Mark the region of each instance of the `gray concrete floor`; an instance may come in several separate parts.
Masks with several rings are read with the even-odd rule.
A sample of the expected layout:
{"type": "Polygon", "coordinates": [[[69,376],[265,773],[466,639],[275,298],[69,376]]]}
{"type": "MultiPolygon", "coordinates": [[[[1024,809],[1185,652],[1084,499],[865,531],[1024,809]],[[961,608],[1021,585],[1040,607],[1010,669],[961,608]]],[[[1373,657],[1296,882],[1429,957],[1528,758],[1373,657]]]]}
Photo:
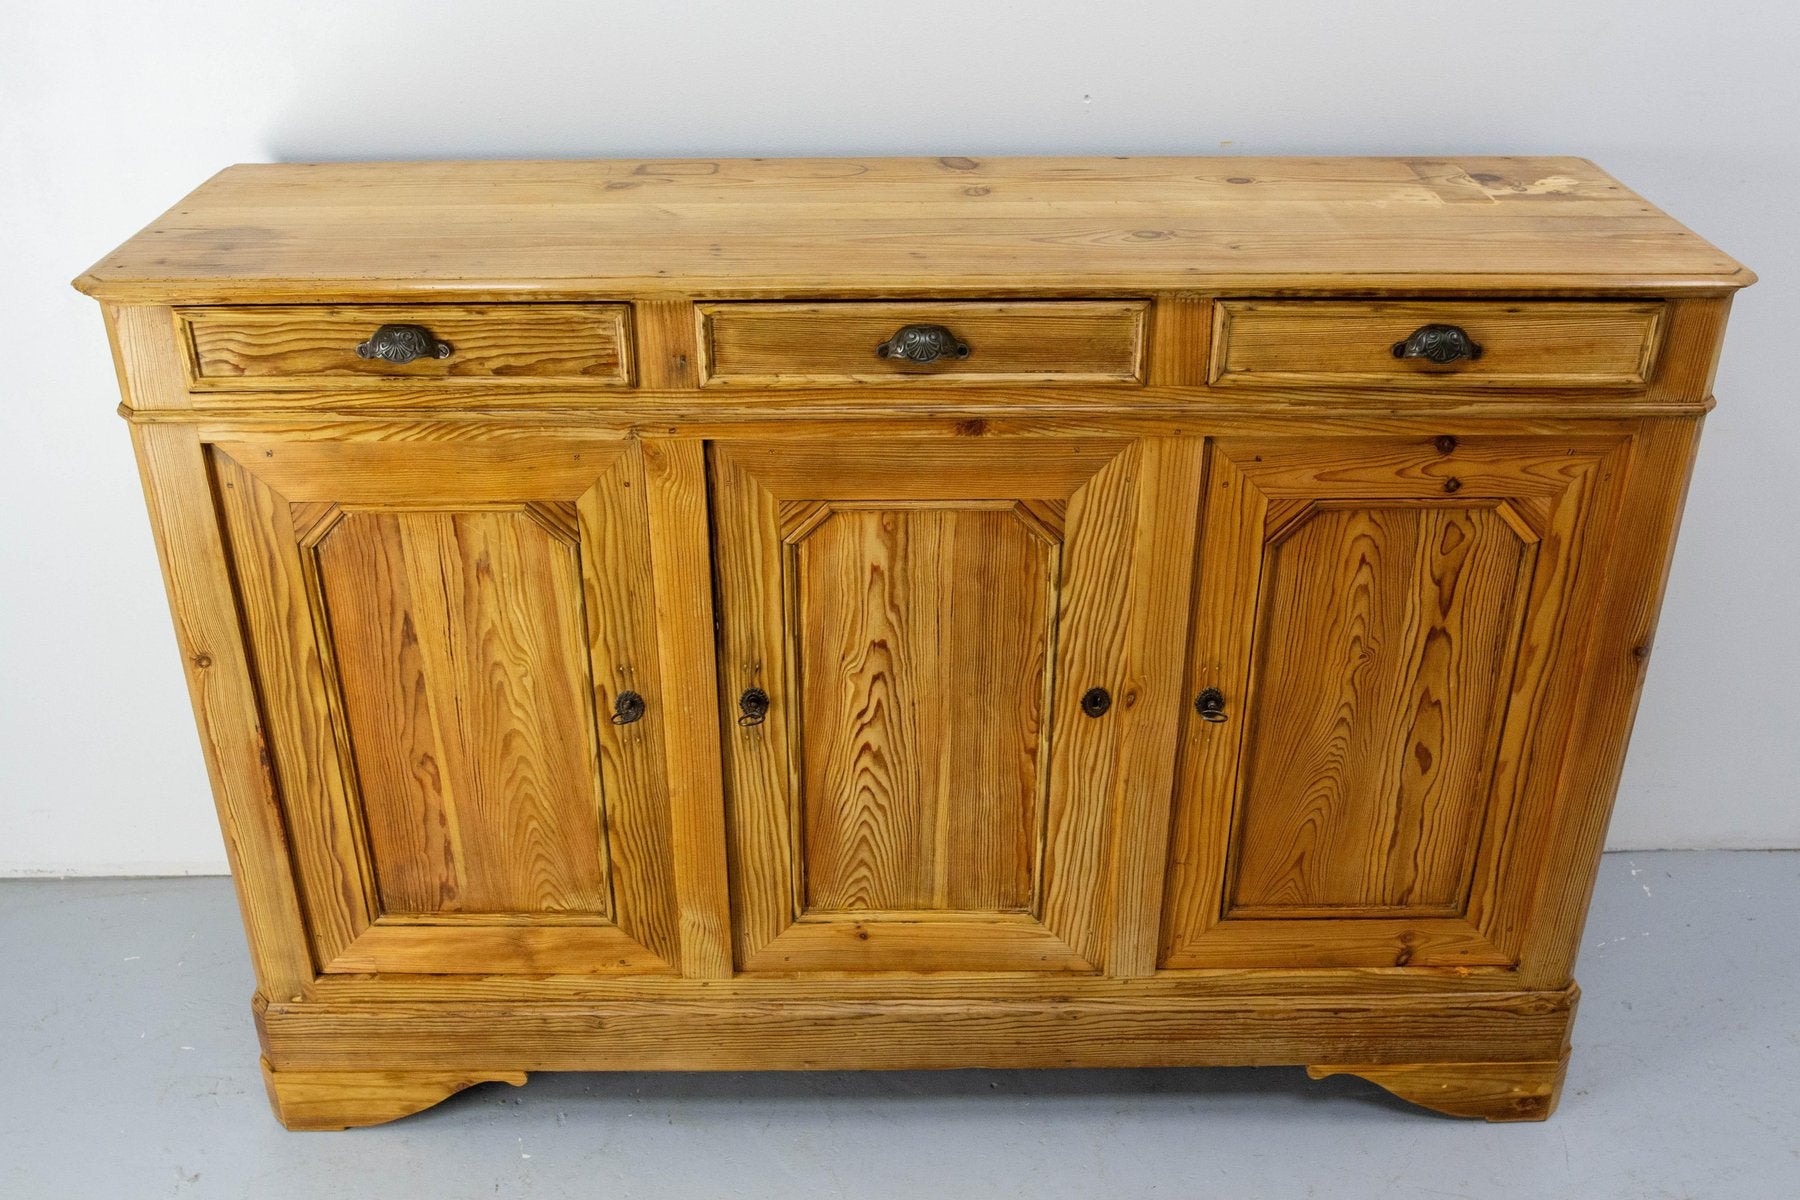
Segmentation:
{"type": "Polygon", "coordinates": [[[1490,1126],[1432,1116],[1355,1079],[1308,1082],[1299,1069],[535,1076],[524,1090],[487,1084],[395,1125],[337,1134],[287,1134],[267,1112],[247,1004],[252,982],[227,880],[0,881],[0,1197],[10,1200],[160,1197],[283,1198],[642,1197],[938,1197],[1478,1198],[1794,1200],[1800,1193],[1800,852],[1611,854],[1605,862],[1578,974],[1585,990],[1562,1110],[1545,1125],[1490,1126]]]}

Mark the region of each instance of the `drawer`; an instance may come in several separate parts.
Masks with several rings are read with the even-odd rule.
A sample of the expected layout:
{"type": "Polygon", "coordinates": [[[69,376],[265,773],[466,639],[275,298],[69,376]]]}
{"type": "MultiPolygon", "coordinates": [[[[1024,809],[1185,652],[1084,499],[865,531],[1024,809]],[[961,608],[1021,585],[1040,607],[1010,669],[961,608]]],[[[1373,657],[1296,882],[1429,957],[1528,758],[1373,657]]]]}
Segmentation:
{"type": "Polygon", "coordinates": [[[1012,301],[1008,302],[724,303],[698,305],[705,385],[754,387],[901,383],[928,380],[966,382],[1141,382],[1146,301],[1012,301]]]}
{"type": "Polygon", "coordinates": [[[1230,300],[1216,302],[1209,381],[1221,385],[1285,386],[1298,385],[1561,388],[1640,388],[1649,376],[1656,351],[1662,305],[1655,302],[1230,300]],[[1441,358],[1457,352],[1457,334],[1423,332],[1434,326],[1461,329],[1476,356],[1437,361],[1424,353],[1434,339],[1441,358]]]}
{"type": "Polygon", "coordinates": [[[504,304],[470,305],[333,306],[329,305],[181,308],[176,312],[189,353],[190,380],[196,389],[265,389],[363,386],[385,380],[515,381],[621,385],[631,382],[627,308],[624,304],[504,304]]]}

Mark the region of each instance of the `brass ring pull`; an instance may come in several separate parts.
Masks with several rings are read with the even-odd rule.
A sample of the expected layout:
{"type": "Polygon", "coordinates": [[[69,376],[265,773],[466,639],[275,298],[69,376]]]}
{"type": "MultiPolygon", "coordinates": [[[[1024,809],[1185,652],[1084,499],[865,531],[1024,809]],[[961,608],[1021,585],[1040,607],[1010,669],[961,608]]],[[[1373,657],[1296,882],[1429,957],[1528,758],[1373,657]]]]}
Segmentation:
{"type": "Polygon", "coordinates": [[[924,364],[943,358],[967,359],[971,352],[970,345],[959,340],[947,327],[930,324],[914,324],[904,326],[876,348],[877,356],[884,359],[895,359],[924,364]]]}
{"type": "Polygon", "coordinates": [[[401,365],[423,358],[446,359],[454,352],[451,345],[438,339],[424,326],[406,324],[387,324],[379,327],[368,340],[356,345],[356,353],[363,359],[378,359],[401,365]]]}

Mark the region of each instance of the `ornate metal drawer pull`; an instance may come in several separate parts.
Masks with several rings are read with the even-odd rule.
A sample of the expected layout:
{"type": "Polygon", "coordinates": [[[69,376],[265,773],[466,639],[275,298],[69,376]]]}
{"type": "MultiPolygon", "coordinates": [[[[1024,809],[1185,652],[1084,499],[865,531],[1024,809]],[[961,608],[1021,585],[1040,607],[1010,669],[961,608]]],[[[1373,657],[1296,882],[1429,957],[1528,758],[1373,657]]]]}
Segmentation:
{"type": "Polygon", "coordinates": [[[765,720],[770,706],[769,696],[762,689],[753,686],[747,689],[740,695],[738,705],[741,713],[737,723],[741,726],[754,726],[762,724],[765,720]]]}
{"type": "Polygon", "coordinates": [[[915,324],[904,326],[876,348],[877,357],[888,359],[902,359],[917,363],[929,363],[941,358],[965,359],[972,353],[969,345],[960,341],[947,327],[931,324],[915,324]]]}
{"type": "Polygon", "coordinates": [[[405,364],[421,358],[447,359],[453,352],[452,346],[437,339],[424,326],[405,324],[387,324],[379,327],[369,339],[355,346],[357,354],[364,359],[379,359],[396,364],[405,364]]]}
{"type": "Polygon", "coordinates": [[[1404,340],[1393,345],[1392,352],[1395,358],[1422,358],[1437,364],[1446,364],[1460,360],[1475,360],[1481,357],[1483,350],[1461,327],[1447,324],[1428,324],[1416,330],[1404,340]]]}
{"type": "Polygon", "coordinates": [[[1082,712],[1091,718],[1099,718],[1109,711],[1112,702],[1109,692],[1100,686],[1089,689],[1081,698],[1080,705],[1082,712]]]}
{"type": "Polygon", "coordinates": [[[624,725],[635,723],[645,715],[646,703],[643,697],[634,691],[624,691],[617,695],[611,720],[614,725],[624,725]]]}
{"type": "Polygon", "coordinates": [[[1196,711],[1202,720],[1212,723],[1223,723],[1229,718],[1224,710],[1225,700],[1223,693],[1217,688],[1210,687],[1201,691],[1195,701],[1196,711]]]}

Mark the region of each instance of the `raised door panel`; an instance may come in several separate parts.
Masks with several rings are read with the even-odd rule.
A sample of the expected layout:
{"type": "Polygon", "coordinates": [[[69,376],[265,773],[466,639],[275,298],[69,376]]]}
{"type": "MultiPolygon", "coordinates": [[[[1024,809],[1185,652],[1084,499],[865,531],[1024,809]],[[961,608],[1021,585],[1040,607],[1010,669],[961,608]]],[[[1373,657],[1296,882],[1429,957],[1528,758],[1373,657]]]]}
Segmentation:
{"type": "Polygon", "coordinates": [[[578,539],[573,514],[523,509],[401,512],[342,511],[313,545],[324,619],[330,629],[347,728],[358,733],[352,747],[379,903],[383,913],[610,913],[601,823],[603,804],[591,690],[584,662],[578,539]]]}
{"type": "Polygon", "coordinates": [[[1375,914],[1389,911],[1448,916],[1460,914],[1480,818],[1481,785],[1500,711],[1504,672],[1514,658],[1521,582],[1529,579],[1537,536],[1500,502],[1409,504],[1376,501],[1312,506],[1269,541],[1253,733],[1247,743],[1226,912],[1233,917],[1375,914]]]}
{"type": "Polygon", "coordinates": [[[629,446],[523,447],[526,470],[478,453],[442,455],[432,471],[392,470],[397,448],[382,443],[302,442],[213,446],[213,466],[271,740],[271,756],[321,972],[663,972],[671,969],[677,936],[656,677],[641,462],[629,446]],[[626,692],[644,698],[646,715],[626,723],[611,719],[626,692]]]}
{"type": "Polygon", "coordinates": [[[1216,688],[1224,704],[1209,719],[1192,710],[1183,739],[1163,948],[1164,966],[1504,966],[1517,962],[1541,863],[1587,623],[1616,501],[1621,438],[1439,438],[1220,440],[1212,453],[1191,670],[1194,693],[1216,688]]]}
{"type": "Polygon", "coordinates": [[[1193,552],[1159,543],[1166,531],[1140,527],[1140,502],[1180,490],[1194,504],[1199,454],[1146,459],[1131,441],[1085,440],[1018,443],[876,442],[850,438],[838,443],[717,443],[711,448],[721,628],[721,704],[726,708],[729,831],[738,965],[746,971],[1093,971],[1100,965],[1121,740],[1139,694],[1136,621],[1152,604],[1140,565],[1146,554],[1193,552]],[[1094,686],[1122,697],[1113,712],[1086,716],[1080,700],[1094,686]],[[767,713],[740,703],[747,692],[767,697],[767,713]]]}
{"type": "Polygon", "coordinates": [[[803,869],[806,908],[815,911],[915,910],[1028,911],[1046,762],[1048,663],[1060,535],[1005,501],[995,507],[903,508],[825,508],[812,528],[788,535],[794,550],[796,676],[801,697],[800,794],[804,798],[803,869]]]}

